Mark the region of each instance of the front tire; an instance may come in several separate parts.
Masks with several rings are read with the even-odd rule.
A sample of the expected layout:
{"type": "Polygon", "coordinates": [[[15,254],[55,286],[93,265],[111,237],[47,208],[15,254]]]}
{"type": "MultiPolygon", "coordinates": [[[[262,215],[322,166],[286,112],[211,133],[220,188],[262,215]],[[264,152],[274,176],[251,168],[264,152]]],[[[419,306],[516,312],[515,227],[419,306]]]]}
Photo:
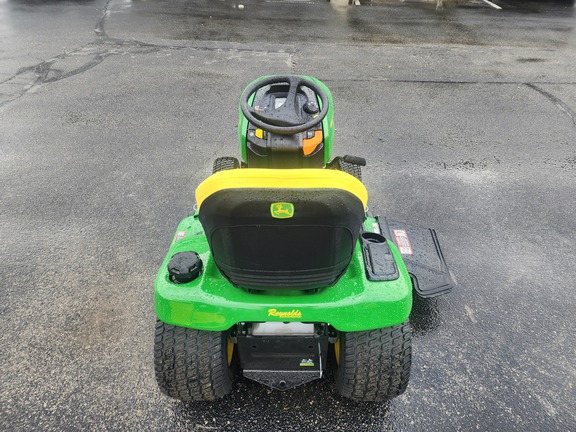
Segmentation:
{"type": "Polygon", "coordinates": [[[229,340],[227,332],[221,332],[205,331],[173,326],[157,320],[156,325],[154,355],[155,373],[157,382],[161,391],[168,396],[184,401],[212,401],[228,394],[232,388],[232,375],[229,365],[231,361],[233,346],[229,340]]]}
{"type": "Polygon", "coordinates": [[[240,167],[240,163],[237,158],[231,157],[219,157],[214,161],[213,166],[213,171],[212,169],[213,174],[222,171],[227,170],[236,169],[240,167]]]}
{"type": "Polygon", "coordinates": [[[341,395],[355,401],[372,401],[379,402],[389,400],[400,395],[406,390],[409,380],[411,364],[411,330],[408,320],[404,323],[396,326],[368,331],[354,332],[341,332],[335,346],[335,351],[337,363],[336,378],[336,388],[341,395]]]}
{"type": "Polygon", "coordinates": [[[351,175],[361,181],[362,181],[362,173],[361,166],[353,163],[347,162],[341,158],[341,159],[338,160],[338,169],[351,175]]]}

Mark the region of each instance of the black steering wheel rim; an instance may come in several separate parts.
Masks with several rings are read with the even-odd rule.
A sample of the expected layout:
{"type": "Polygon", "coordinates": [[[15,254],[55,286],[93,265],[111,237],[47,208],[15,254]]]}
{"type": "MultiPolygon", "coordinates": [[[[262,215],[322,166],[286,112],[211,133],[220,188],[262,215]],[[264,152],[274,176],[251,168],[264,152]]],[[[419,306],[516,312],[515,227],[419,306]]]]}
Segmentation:
{"type": "MultiPolygon", "coordinates": [[[[310,79],[299,75],[274,75],[254,82],[245,89],[241,97],[240,107],[243,114],[250,123],[263,130],[272,133],[288,135],[296,134],[312,128],[320,123],[324,119],[328,112],[328,97],[326,93],[320,86],[310,79]],[[302,86],[310,88],[320,98],[321,104],[321,109],[317,116],[311,120],[300,124],[285,126],[278,126],[267,123],[260,118],[256,117],[257,113],[249,104],[250,97],[263,87],[281,83],[288,83],[289,87],[289,91],[288,96],[296,97],[298,90],[302,86]]],[[[287,96],[284,109],[290,109],[291,98],[287,96]]]]}

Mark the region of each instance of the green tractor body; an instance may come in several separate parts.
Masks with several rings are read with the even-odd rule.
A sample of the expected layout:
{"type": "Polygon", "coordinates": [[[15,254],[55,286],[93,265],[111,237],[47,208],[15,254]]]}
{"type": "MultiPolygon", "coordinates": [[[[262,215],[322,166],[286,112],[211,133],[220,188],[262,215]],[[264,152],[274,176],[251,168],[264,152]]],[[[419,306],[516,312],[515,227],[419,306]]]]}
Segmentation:
{"type": "Polygon", "coordinates": [[[240,101],[239,137],[241,146],[241,162],[233,158],[218,158],[214,165],[214,174],[201,184],[196,191],[197,211],[181,221],[155,282],[154,305],[157,318],[155,345],[155,368],[158,385],[165,394],[183,400],[213,400],[229,393],[236,373],[282,391],[322,377],[328,367],[333,368],[337,392],[357,401],[383,401],[402,394],[408,384],[411,356],[409,317],[413,292],[425,298],[449,292],[453,285],[434,230],[420,228],[372,215],[367,209],[367,192],[361,181],[362,158],[349,156],[332,158],[334,127],[332,97],[328,88],[315,78],[292,75],[261,77],[247,87],[240,101]]]}

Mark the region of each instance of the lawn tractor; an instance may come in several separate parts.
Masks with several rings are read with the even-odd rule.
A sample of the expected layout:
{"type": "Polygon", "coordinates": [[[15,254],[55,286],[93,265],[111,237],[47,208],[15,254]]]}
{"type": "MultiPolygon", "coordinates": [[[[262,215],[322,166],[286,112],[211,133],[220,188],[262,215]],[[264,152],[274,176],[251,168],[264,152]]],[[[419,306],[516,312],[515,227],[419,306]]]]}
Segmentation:
{"type": "Polygon", "coordinates": [[[212,401],[232,391],[234,378],[240,375],[275,389],[284,391],[328,375],[334,379],[336,392],[355,401],[385,401],[403,393],[408,385],[411,363],[411,328],[409,322],[413,294],[426,298],[449,292],[453,286],[435,231],[392,221],[368,212],[368,193],[362,181],[361,169],[367,162],[359,156],[332,157],[334,134],[332,94],[322,82],[309,76],[280,75],[262,77],[249,84],[241,96],[238,134],[241,147],[241,160],[223,156],[214,162],[213,173],[197,187],[195,212],[181,221],[156,279],[154,304],[157,317],[154,358],[156,379],[163,394],[185,401],[212,401]]]}

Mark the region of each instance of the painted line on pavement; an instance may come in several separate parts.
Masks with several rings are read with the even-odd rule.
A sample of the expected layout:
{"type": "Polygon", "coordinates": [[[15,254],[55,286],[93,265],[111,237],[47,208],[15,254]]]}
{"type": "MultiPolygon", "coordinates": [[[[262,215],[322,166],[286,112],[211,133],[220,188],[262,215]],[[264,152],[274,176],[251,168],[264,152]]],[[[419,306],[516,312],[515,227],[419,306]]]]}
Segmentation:
{"type": "Polygon", "coordinates": [[[494,3],[488,0],[481,0],[484,2],[494,8],[500,10],[503,8],[494,3]]]}

